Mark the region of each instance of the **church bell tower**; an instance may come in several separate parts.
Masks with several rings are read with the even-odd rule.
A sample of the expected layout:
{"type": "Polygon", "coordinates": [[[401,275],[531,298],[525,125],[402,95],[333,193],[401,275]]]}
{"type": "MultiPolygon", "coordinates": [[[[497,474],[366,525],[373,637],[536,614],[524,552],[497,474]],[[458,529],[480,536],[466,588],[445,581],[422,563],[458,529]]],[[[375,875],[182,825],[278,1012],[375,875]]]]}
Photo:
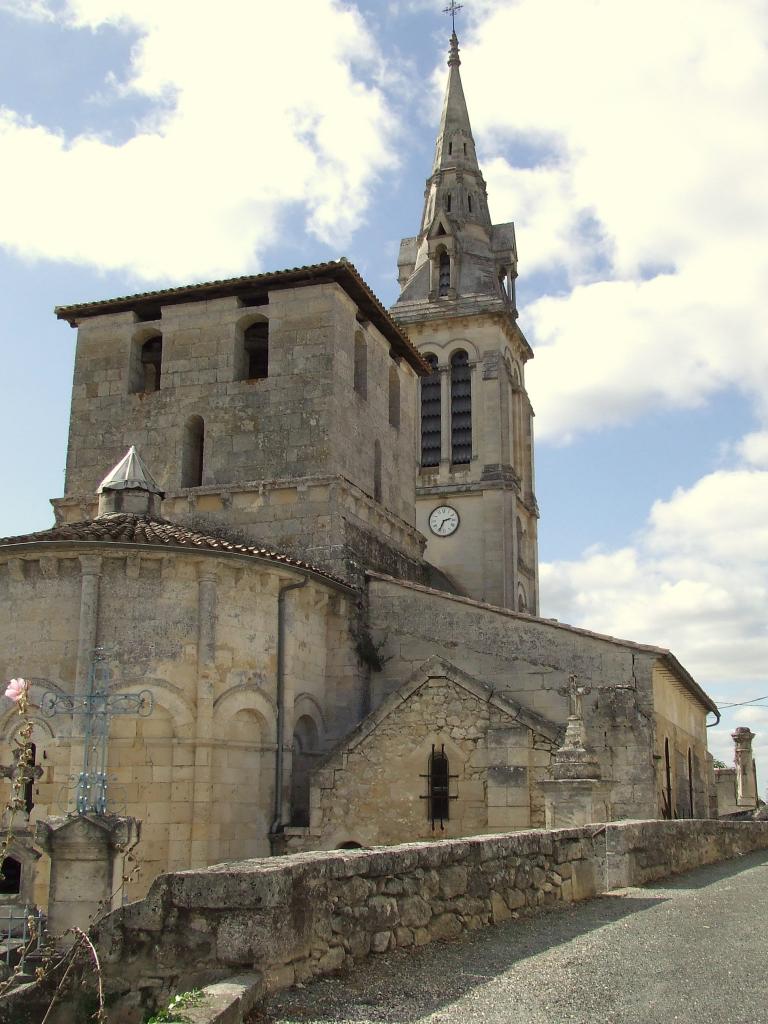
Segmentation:
{"type": "Polygon", "coordinates": [[[427,181],[420,233],[401,242],[398,265],[401,294],[391,312],[432,367],[432,375],[422,379],[420,393],[421,454],[417,493],[417,525],[429,540],[425,557],[451,578],[466,595],[508,608],[539,614],[537,508],[534,490],[532,409],[525,386],[525,363],[534,355],[517,323],[515,292],[517,256],[513,223],[492,225],[488,206],[486,184],[479,166],[460,75],[459,45],[455,30],[451,36],[448,80],[432,171],[427,181]]]}

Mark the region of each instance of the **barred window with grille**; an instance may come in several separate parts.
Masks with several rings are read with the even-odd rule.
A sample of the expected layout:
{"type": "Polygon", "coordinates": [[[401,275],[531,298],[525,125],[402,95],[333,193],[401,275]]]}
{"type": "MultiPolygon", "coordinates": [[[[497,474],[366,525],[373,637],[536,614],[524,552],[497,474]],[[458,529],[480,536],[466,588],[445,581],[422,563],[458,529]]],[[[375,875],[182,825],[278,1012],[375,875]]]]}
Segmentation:
{"type": "Polygon", "coordinates": [[[442,826],[443,822],[449,820],[449,808],[450,804],[449,787],[449,763],[443,747],[438,751],[433,746],[429,762],[429,814],[433,827],[437,821],[442,826]]]}
{"type": "Polygon", "coordinates": [[[440,376],[437,366],[437,357],[433,354],[429,354],[424,357],[432,369],[429,376],[422,378],[421,385],[421,463],[422,467],[434,467],[439,465],[441,456],[441,389],[440,376]]]}
{"type": "Polygon", "coordinates": [[[471,462],[472,450],[471,371],[467,353],[460,349],[451,356],[451,463],[456,464],[467,464],[471,462]]]}

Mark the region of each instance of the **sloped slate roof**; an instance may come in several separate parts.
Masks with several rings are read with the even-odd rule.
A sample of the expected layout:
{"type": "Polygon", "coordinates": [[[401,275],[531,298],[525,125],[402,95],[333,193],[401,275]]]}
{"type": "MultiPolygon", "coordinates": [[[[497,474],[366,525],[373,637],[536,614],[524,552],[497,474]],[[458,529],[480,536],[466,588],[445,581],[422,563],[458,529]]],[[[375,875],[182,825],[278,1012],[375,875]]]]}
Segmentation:
{"type": "Polygon", "coordinates": [[[266,548],[246,545],[220,537],[216,537],[192,530],[163,518],[119,512],[101,515],[94,519],[59,525],[44,531],[0,539],[0,550],[10,547],[44,544],[79,543],[111,543],[123,545],[137,545],[156,548],[190,548],[218,553],[254,557],[306,571],[350,590],[354,589],[340,577],[304,561],[266,548]]]}
{"type": "Polygon", "coordinates": [[[269,291],[333,281],[340,285],[354,301],[361,312],[378,328],[397,354],[403,357],[422,377],[432,371],[403,330],[390,315],[353,264],[345,258],[341,260],[265,273],[140,293],[110,299],[55,307],[57,318],[66,320],[73,327],[86,318],[129,311],[159,316],[159,306],[235,296],[241,296],[256,291],[265,295],[269,291]]]}

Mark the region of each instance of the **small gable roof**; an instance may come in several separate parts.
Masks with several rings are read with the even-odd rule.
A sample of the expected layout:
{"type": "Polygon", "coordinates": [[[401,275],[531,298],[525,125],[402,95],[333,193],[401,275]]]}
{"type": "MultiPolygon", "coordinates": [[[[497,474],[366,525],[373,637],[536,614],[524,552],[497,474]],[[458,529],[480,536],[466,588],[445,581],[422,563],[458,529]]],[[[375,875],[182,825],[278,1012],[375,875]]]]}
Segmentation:
{"type": "Polygon", "coordinates": [[[534,712],[469,675],[439,656],[432,656],[415,671],[410,678],[388,696],[319,763],[318,768],[325,766],[336,754],[356,748],[387,718],[431,680],[444,678],[467,691],[479,700],[496,708],[527,728],[553,742],[559,742],[562,730],[557,724],[534,712]]]}

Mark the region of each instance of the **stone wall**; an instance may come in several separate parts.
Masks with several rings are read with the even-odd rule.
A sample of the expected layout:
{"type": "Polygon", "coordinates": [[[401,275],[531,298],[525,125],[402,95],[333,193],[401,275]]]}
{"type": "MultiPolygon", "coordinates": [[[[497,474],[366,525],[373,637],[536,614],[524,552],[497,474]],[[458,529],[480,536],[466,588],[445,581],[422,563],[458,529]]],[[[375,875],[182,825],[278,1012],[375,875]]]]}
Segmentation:
{"type": "MultiPolygon", "coordinates": [[[[666,653],[660,649],[624,641],[426,589],[413,584],[371,575],[368,588],[371,630],[374,640],[381,644],[384,669],[374,677],[373,706],[396,689],[430,656],[439,656],[482,681],[491,688],[556,723],[566,722],[569,702],[562,692],[572,672],[593,691],[584,701],[587,738],[599,758],[601,777],[614,783],[611,792],[613,818],[648,818],[660,816],[660,770],[654,756],[657,730],[654,670],[666,653]]],[[[677,752],[692,746],[695,754],[697,814],[707,814],[709,785],[706,759],[705,706],[687,696],[664,706],[671,726],[679,726],[677,752]],[[684,703],[688,717],[697,719],[694,726],[678,714],[678,704],[684,703]]],[[[656,689],[673,686],[669,679],[659,679],[656,689]]],[[[682,814],[682,773],[678,770],[675,777],[680,781],[682,814]]],[[[682,689],[679,679],[673,684],[682,689]]]]}
{"type": "Polygon", "coordinates": [[[540,783],[547,778],[552,751],[557,745],[560,730],[553,724],[502,699],[481,684],[438,659],[432,659],[362,722],[312,775],[310,828],[290,831],[286,839],[287,850],[332,849],[351,842],[367,847],[420,839],[447,838],[544,826],[544,797],[540,783]],[[449,797],[445,815],[432,817],[429,782],[431,751],[443,752],[448,759],[449,797]]]}
{"type": "Polygon", "coordinates": [[[139,1022],[143,1011],[165,1001],[171,992],[202,985],[244,971],[262,971],[271,989],[309,980],[374,953],[458,937],[464,933],[560,903],[586,899],[608,889],[650,881],[675,872],[768,847],[768,822],[654,821],[587,826],[583,828],[478,837],[370,850],[303,854],[271,860],[249,861],[159,877],[144,900],[113,912],[94,928],[109,992],[120,1000],[111,1020],[120,1024],[139,1022]]]}

